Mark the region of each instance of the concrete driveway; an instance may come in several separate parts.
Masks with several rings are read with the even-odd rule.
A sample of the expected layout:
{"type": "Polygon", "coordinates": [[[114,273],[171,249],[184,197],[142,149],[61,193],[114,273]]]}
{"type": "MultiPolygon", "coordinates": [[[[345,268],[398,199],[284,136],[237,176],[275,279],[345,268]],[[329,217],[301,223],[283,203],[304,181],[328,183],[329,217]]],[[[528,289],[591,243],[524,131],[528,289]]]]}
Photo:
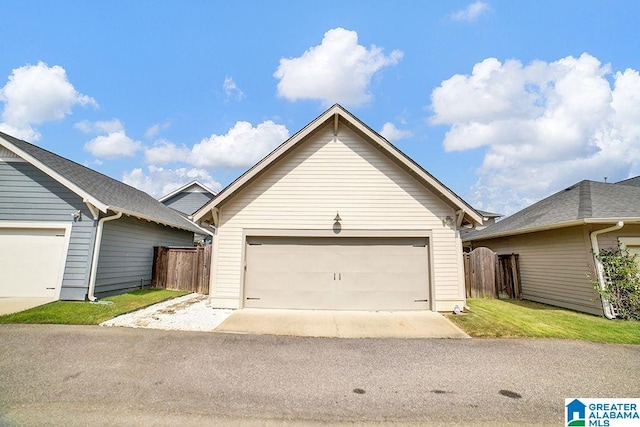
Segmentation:
{"type": "Polygon", "coordinates": [[[246,334],[310,337],[345,338],[468,338],[468,335],[439,313],[426,311],[408,311],[386,312],[306,310],[252,309],[231,310],[212,308],[207,296],[200,294],[190,294],[154,305],[104,322],[100,326],[113,326],[169,330],[200,331],[246,334]]]}
{"type": "Polygon", "coordinates": [[[5,297],[0,299],[0,315],[4,315],[13,313],[25,310],[49,303],[50,302],[55,301],[55,298],[22,297],[21,297],[5,297]]]}
{"type": "Polygon", "coordinates": [[[309,337],[343,338],[469,338],[468,335],[439,313],[427,311],[408,311],[384,312],[308,310],[255,309],[242,309],[234,312],[219,326],[214,330],[216,332],[309,337]]]}
{"type": "Polygon", "coordinates": [[[562,425],[566,397],[640,397],[640,382],[636,380],[640,367],[640,346],[609,345],[567,340],[477,339],[349,339],[292,337],[54,325],[0,325],[0,425],[13,427],[46,426],[128,426],[297,425],[528,426],[562,425]]]}

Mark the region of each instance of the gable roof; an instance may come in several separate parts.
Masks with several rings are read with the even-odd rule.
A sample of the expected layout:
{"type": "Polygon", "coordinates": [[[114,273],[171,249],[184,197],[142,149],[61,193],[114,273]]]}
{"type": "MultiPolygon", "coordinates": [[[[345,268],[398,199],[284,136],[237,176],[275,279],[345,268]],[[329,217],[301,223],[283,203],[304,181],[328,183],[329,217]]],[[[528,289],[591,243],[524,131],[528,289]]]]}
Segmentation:
{"type": "Polygon", "coordinates": [[[636,186],[640,186],[640,176],[636,176],[636,177],[626,179],[626,180],[619,181],[617,184],[624,185],[636,186]]]}
{"type": "Polygon", "coordinates": [[[560,191],[484,229],[473,232],[464,237],[463,241],[469,241],[500,237],[531,232],[591,223],[610,223],[622,220],[635,222],[640,221],[640,187],[636,186],[583,180],[575,185],[560,191]]]}
{"type": "Polygon", "coordinates": [[[473,208],[442,183],[379,134],[338,104],[335,104],[279,146],[233,182],[222,190],[212,200],[197,211],[193,216],[195,221],[201,220],[226,200],[232,197],[262,174],[273,164],[329,122],[333,124],[336,136],[340,125],[348,126],[392,160],[400,167],[410,172],[414,178],[431,188],[433,192],[451,206],[463,212],[463,216],[468,222],[481,224],[484,218],[473,208]]]}
{"type": "Polygon", "coordinates": [[[117,212],[188,231],[202,233],[202,229],[191,222],[176,211],[167,207],[146,193],[77,163],[29,143],[0,132],[0,145],[31,164],[82,198],[85,203],[89,203],[105,214],[109,210],[117,212]]]}
{"type": "Polygon", "coordinates": [[[191,188],[192,187],[199,187],[202,191],[198,191],[204,193],[210,193],[213,198],[217,193],[207,187],[196,180],[194,180],[180,187],[168,194],[158,199],[161,203],[173,197],[178,194],[191,188]]]}
{"type": "Polygon", "coordinates": [[[480,213],[483,217],[491,219],[492,218],[499,218],[503,216],[502,214],[494,213],[482,210],[476,209],[477,212],[480,213]]]}

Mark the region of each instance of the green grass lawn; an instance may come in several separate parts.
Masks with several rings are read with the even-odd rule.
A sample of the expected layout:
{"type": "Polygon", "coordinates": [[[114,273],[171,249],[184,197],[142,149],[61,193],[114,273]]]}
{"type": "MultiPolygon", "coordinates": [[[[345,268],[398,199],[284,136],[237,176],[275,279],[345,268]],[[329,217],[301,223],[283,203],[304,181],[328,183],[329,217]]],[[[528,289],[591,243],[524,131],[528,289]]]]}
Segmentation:
{"type": "Polygon", "coordinates": [[[187,292],[173,291],[158,289],[147,289],[101,299],[99,305],[90,302],[58,301],[16,313],[0,316],[0,324],[14,323],[49,324],[95,325],[119,315],[129,312],[169,299],[187,294],[187,292]],[[113,304],[102,304],[108,300],[113,304]]]}
{"type": "Polygon", "coordinates": [[[491,338],[496,337],[518,337],[543,338],[576,339],[597,342],[633,344],[640,344],[640,322],[635,321],[613,320],[528,301],[487,299],[471,299],[466,302],[470,308],[470,312],[460,315],[448,315],[447,317],[467,333],[473,337],[491,338]]]}

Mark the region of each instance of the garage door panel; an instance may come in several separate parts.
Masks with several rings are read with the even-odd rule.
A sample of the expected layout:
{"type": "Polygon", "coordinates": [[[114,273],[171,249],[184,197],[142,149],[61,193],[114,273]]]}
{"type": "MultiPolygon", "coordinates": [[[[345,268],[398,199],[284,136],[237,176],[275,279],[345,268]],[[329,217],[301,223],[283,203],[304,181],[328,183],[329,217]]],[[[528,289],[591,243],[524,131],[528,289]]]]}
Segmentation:
{"type": "Polygon", "coordinates": [[[65,244],[65,229],[13,228],[0,228],[0,287],[0,297],[55,297],[60,284],[61,272],[64,264],[65,244]]]}
{"type": "Polygon", "coordinates": [[[428,247],[426,238],[337,238],[248,238],[245,278],[245,307],[316,309],[372,310],[429,309],[428,299],[429,289],[428,247]]]}

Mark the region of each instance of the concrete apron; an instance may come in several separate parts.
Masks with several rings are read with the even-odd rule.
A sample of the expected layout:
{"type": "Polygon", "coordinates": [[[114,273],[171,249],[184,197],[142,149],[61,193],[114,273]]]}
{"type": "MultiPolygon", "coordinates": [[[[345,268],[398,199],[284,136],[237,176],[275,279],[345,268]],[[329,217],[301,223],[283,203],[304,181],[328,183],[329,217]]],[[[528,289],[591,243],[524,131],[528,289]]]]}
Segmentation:
{"type": "Polygon", "coordinates": [[[469,338],[469,336],[438,312],[424,311],[373,312],[351,311],[303,310],[263,309],[242,309],[233,312],[214,332],[294,336],[311,337],[364,338],[469,338]]]}
{"type": "Polygon", "coordinates": [[[46,304],[50,302],[55,301],[55,298],[37,297],[2,297],[0,300],[0,315],[4,315],[22,311],[42,305],[46,304]]]}

